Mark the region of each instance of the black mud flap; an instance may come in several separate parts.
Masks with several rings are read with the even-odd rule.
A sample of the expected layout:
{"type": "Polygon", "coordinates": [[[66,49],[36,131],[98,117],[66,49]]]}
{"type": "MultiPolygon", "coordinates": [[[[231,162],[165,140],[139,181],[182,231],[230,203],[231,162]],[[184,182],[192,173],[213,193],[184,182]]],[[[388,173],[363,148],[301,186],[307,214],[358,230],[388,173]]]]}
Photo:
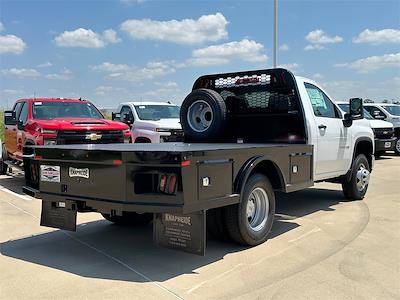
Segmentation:
{"type": "Polygon", "coordinates": [[[75,202],[71,201],[61,202],[46,201],[42,201],[42,205],[41,218],[40,225],[50,227],[66,230],[72,231],[76,231],[77,206],[75,202]]]}
{"type": "Polygon", "coordinates": [[[182,214],[160,213],[154,214],[153,231],[153,240],[156,245],[183,251],[199,255],[205,255],[206,241],[206,212],[203,211],[183,215],[182,214]]]}

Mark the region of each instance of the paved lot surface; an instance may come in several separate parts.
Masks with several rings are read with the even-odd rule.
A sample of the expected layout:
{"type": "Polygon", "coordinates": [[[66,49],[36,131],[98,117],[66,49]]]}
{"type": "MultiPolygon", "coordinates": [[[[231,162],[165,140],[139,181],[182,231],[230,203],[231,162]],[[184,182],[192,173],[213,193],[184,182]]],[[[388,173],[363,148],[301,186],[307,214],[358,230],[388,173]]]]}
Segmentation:
{"type": "Polygon", "coordinates": [[[345,200],[338,185],[324,183],[318,184],[313,188],[287,196],[278,196],[277,217],[269,242],[253,248],[243,248],[234,244],[212,240],[208,242],[207,255],[202,257],[154,247],[152,243],[152,230],[150,226],[145,228],[119,227],[104,220],[97,214],[78,214],[79,226],[76,233],[39,227],[40,201],[21,194],[22,177],[16,176],[0,176],[0,299],[217,299],[400,299],[400,157],[386,156],[376,162],[367,197],[362,201],[349,202],[345,200]]]}

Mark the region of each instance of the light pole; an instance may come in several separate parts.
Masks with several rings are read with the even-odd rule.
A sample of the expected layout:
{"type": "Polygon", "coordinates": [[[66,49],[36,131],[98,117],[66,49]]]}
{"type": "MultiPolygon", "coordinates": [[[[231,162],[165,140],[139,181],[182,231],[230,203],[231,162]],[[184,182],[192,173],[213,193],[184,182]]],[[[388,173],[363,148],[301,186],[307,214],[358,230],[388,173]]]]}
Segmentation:
{"type": "Polygon", "coordinates": [[[274,0],[274,16],[273,37],[273,67],[276,68],[277,66],[277,29],[278,31],[277,24],[277,13],[278,5],[277,0],[274,0]]]}

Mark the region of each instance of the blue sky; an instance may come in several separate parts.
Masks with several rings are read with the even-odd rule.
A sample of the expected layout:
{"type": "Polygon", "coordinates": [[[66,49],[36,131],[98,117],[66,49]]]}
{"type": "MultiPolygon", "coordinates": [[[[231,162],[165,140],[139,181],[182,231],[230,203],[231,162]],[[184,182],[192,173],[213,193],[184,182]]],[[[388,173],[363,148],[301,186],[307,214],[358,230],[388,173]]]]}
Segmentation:
{"type": "MultiPolygon", "coordinates": [[[[115,108],[119,102],[130,100],[148,100],[181,102],[190,90],[194,80],[202,74],[265,68],[272,66],[272,15],[273,1],[156,1],[146,0],[86,1],[9,1],[1,0],[0,8],[0,107],[8,107],[17,99],[23,97],[80,97],[91,100],[101,107],[115,108]]],[[[378,100],[400,98],[400,1],[289,1],[279,0],[279,41],[278,64],[288,67],[296,74],[312,78],[321,83],[335,100],[344,100],[356,96],[378,100]]]]}

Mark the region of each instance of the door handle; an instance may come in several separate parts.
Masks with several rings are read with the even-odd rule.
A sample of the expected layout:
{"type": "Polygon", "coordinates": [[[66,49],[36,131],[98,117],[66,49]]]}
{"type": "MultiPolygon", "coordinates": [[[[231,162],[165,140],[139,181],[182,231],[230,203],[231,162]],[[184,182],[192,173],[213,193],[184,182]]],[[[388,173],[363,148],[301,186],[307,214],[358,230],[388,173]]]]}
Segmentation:
{"type": "Polygon", "coordinates": [[[321,124],[317,127],[320,129],[325,129],[328,127],[326,125],[322,124],[321,124]]]}

